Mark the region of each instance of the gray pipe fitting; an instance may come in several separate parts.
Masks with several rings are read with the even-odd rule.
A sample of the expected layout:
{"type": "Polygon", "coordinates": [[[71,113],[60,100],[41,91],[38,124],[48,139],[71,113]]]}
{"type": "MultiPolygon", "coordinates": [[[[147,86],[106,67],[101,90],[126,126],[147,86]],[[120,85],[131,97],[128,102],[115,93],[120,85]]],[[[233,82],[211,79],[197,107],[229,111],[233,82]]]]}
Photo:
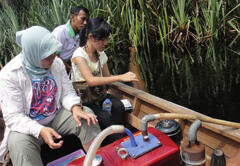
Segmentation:
{"type": "Polygon", "coordinates": [[[196,119],[191,125],[188,132],[188,139],[190,143],[196,143],[197,141],[197,132],[201,125],[201,121],[198,119],[196,119]]]}
{"type": "Polygon", "coordinates": [[[158,114],[153,115],[153,114],[151,115],[145,115],[141,120],[141,128],[142,134],[144,141],[147,141],[149,139],[147,131],[147,125],[149,121],[153,121],[157,119],[158,118],[160,118],[160,115],[158,114]]]}

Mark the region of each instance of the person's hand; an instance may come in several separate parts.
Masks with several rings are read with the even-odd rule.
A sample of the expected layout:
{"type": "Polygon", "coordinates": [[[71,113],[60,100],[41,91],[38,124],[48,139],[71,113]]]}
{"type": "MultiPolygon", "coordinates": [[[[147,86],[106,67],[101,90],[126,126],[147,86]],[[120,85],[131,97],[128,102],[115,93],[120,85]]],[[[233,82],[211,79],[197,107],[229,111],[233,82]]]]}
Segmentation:
{"type": "Polygon", "coordinates": [[[91,122],[95,125],[98,122],[97,117],[96,115],[92,113],[88,113],[84,112],[80,106],[74,106],[72,109],[72,114],[74,119],[77,123],[80,127],[81,126],[81,122],[80,119],[85,119],[87,122],[88,126],[90,126],[91,122]]]}
{"type": "Polygon", "coordinates": [[[135,74],[132,72],[127,72],[127,73],[120,75],[120,80],[124,82],[138,81],[136,74],[135,74]]]}
{"type": "Polygon", "coordinates": [[[43,139],[46,144],[48,144],[48,146],[52,149],[57,149],[61,147],[63,143],[63,140],[62,140],[57,143],[54,142],[54,138],[56,139],[60,139],[62,138],[61,135],[60,135],[55,131],[51,128],[49,127],[43,127],[40,132],[40,135],[43,139]]]}

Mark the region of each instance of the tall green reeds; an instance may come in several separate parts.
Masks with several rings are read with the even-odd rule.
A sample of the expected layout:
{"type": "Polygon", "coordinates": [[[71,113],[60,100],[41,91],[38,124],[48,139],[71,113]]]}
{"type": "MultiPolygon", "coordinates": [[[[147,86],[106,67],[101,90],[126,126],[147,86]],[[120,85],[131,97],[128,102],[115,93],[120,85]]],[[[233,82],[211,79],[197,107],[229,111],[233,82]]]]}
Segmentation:
{"type": "Polygon", "coordinates": [[[0,35],[1,33],[0,42],[0,50],[1,48],[0,55],[0,68],[7,63],[10,59],[14,57],[16,52],[20,50],[19,49],[15,43],[15,32],[19,29],[19,25],[18,18],[15,11],[10,7],[3,1],[1,4],[2,8],[0,11],[0,35]]]}
{"type": "Polygon", "coordinates": [[[70,8],[74,5],[83,5],[90,10],[91,17],[100,16],[106,19],[111,25],[113,29],[106,52],[109,57],[109,66],[113,73],[122,73],[127,71],[129,55],[129,47],[133,46],[136,51],[136,64],[147,87],[149,92],[180,104],[191,107],[197,111],[213,114],[217,110],[224,115],[226,106],[231,110],[236,109],[239,98],[236,91],[240,89],[239,85],[240,81],[240,50],[239,46],[240,38],[240,4],[239,0],[179,0],[162,1],[156,0],[147,1],[139,0],[84,0],[80,1],[74,0],[22,0],[22,6],[10,7],[2,3],[2,7],[0,13],[0,45],[1,65],[3,65],[20,50],[15,43],[15,31],[34,25],[41,25],[51,30],[58,25],[63,24],[69,19],[70,8]],[[220,104],[225,102],[228,104],[220,104]]]}

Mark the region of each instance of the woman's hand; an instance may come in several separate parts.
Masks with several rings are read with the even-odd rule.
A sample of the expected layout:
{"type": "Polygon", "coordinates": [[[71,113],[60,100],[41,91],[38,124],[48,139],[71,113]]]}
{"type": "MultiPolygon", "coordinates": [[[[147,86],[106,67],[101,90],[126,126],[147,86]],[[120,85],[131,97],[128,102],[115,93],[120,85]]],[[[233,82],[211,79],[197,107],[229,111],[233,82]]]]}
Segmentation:
{"type": "Polygon", "coordinates": [[[91,123],[91,121],[94,125],[98,122],[97,117],[96,115],[92,113],[88,113],[84,112],[80,106],[74,106],[72,109],[72,114],[75,121],[76,121],[79,126],[81,126],[81,122],[80,120],[81,118],[86,120],[88,124],[89,127],[91,123]]]}
{"type": "Polygon", "coordinates": [[[128,72],[126,73],[118,76],[120,76],[120,81],[126,82],[137,81],[138,81],[136,74],[135,74],[132,72],[128,72]]]}
{"type": "Polygon", "coordinates": [[[63,143],[63,141],[62,140],[57,143],[54,142],[54,138],[56,139],[60,139],[62,138],[61,135],[59,135],[56,131],[49,127],[43,127],[40,132],[40,135],[43,139],[46,144],[48,144],[48,146],[52,149],[57,149],[61,147],[63,143]]]}

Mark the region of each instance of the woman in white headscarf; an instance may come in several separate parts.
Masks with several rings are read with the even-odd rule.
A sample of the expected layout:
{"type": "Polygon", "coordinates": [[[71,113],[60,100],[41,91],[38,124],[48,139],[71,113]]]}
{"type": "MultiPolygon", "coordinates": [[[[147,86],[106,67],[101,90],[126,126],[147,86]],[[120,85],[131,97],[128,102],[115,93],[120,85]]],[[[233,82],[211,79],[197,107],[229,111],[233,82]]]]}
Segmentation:
{"type": "Polygon", "coordinates": [[[86,152],[94,138],[100,131],[99,125],[96,117],[89,108],[80,106],[80,97],[78,97],[73,89],[72,84],[67,75],[64,65],[60,59],[56,57],[55,53],[61,45],[51,34],[47,29],[39,26],[34,26],[25,30],[17,32],[16,37],[17,43],[22,49],[21,53],[11,60],[0,72],[0,105],[3,113],[3,117],[5,121],[6,127],[4,138],[0,147],[0,162],[4,162],[6,153],[9,151],[10,157],[14,165],[31,166],[42,166],[40,151],[40,147],[44,141],[51,149],[58,149],[63,145],[63,140],[57,142],[53,140],[61,139],[62,135],[74,134],[79,137],[86,152]]]}

